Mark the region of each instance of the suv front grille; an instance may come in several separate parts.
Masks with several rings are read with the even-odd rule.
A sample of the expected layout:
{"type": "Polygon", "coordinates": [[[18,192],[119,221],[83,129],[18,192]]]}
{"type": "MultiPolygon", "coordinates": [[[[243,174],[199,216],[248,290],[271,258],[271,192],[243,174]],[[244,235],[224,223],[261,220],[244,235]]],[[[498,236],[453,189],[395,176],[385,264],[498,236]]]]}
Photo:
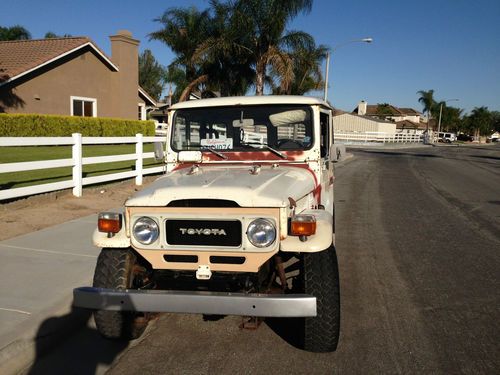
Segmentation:
{"type": "Polygon", "coordinates": [[[166,220],[166,240],[169,245],[215,246],[232,247],[237,247],[241,245],[242,227],[240,220],[175,220],[166,220]]]}

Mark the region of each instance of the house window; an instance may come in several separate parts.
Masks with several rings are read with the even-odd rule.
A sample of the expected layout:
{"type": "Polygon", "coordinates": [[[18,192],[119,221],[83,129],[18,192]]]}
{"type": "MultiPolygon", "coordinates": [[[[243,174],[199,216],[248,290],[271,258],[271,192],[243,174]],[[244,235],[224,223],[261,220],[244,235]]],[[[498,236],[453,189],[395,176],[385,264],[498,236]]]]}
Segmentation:
{"type": "Polygon", "coordinates": [[[92,117],[96,117],[97,113],[97,99],[91,98],[79,97],[71,96],[71,115],[74,116],[92,117]]]}
{"type": "Polygon", "coordinates": [[[138,103],[138,120],[146,120],[146,109],[144,103],[138,103]]]}

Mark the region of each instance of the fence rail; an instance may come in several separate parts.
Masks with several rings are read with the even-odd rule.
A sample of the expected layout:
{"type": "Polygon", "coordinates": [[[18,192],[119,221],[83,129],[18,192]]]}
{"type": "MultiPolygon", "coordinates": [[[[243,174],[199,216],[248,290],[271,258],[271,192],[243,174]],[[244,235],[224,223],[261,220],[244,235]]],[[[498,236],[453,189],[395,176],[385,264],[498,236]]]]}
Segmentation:
{"type": "Polygon", "coordinates": [[[0,164],[0,173],[16,172],[72,166],[72,180],[0,190],[0,200],[10,199],[30,195],[71,188],[73,189],[73,195],[78,197],[82,195],[83,186],[93,184],[135,177],[135,185],[142,185],[144,175],[164,172],[164,166],[143,169],[143,160],[153,158],[154,152],[143,152],[143,143],[164,142],[165,137],[143,137],[142,133],[132,137],[83,137],[78,132],[69,137],[0,137],[0,147],[23,146],[72,145],[72,158],[51,160],[8,163],[0,164]],[[94,145],[96,144],[135,144],[135,153],[131,154],[90,157],[82,157],[82,145],[94,145]],[[83,177],[83,165],[96,164],[131,160],[135,160],[135,170],[90,177],[83,177]]]}
{"type": "Polygon", "coordinates": [[[380,144],[389,143],[419,143],[423,142],[423,138],[421,134],[401,133],[392,133],[370,132],[357,133],[353,132],[334,132],[335,142],[339,143],[350,144],[359,144],[382,143],[380,144]]]}

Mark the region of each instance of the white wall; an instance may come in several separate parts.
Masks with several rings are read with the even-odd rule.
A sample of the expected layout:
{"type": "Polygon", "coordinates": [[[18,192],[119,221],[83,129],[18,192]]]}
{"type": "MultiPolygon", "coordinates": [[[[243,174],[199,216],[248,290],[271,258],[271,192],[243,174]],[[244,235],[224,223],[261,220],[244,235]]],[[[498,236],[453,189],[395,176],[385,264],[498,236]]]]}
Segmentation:
{"type": "Polygon", "coordinates": [[[333,123],[334,131],[347,132],[382,132],[390,134],[396,133],[396,124],[383,122],[379,122],[375,120],[346,113],[341,115],[333,117],[333,123]]]}

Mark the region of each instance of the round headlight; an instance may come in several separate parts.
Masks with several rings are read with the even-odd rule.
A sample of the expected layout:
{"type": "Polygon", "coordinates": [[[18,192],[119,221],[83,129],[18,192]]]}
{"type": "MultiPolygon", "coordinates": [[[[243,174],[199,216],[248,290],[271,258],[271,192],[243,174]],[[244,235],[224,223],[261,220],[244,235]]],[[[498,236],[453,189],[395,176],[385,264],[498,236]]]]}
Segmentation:
{"type": "Polygon", "coordinates": [[[247,236],[250,242],[255,246],[260,248],[269,246],[275,241],[276,237],[276,231],[275,227],[271,221],[266,219],[259,218],[251,222],[248,227],[247,232],[247,236]]]}
{"type": "Polygon", "coordinates": [[[136,220],[133,226],[133,230],[132,231],[134,236],[137,241],[143,244],[148,245],[156,241],[158,237],[159,233],[159,228],[157,223],[152,219],[148,217],[141,217],[136,220]]]}

